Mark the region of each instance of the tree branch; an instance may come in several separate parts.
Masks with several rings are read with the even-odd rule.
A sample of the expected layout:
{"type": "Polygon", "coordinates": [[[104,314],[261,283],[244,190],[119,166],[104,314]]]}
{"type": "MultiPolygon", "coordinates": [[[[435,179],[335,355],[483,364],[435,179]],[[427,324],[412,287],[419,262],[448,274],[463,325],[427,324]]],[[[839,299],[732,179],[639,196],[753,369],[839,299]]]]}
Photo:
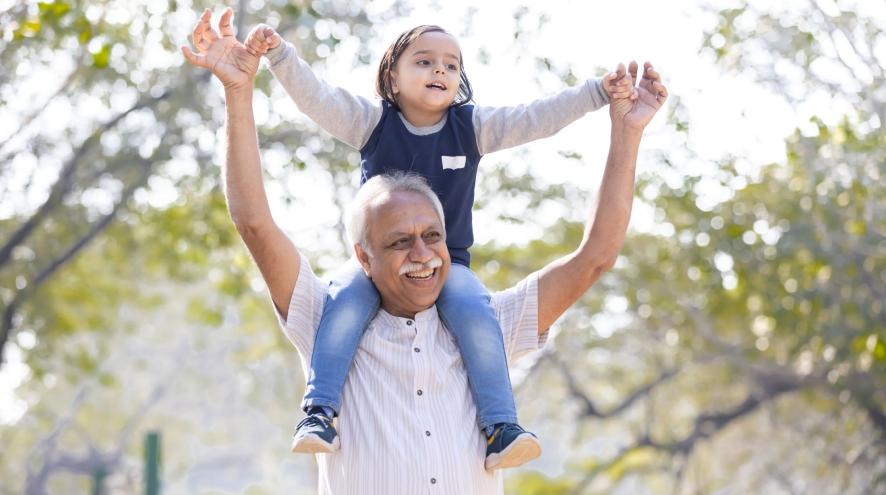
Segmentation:
{"type": "Polygon", "coordinates": [[[603,419],[615,416],[623,412],[640,399],[647,396],[656,387],[667,381],[677,374],[681,370],[675,369],[664,370],[659,376],[650,382],[637,388],[626,397],[616,406],[610,410],[605,412],[600,411],[593,402],[588,395],[581,390],[571,372],[565,362],[552,354],[550,357],[558,367],[565,380],[571,395],[582,404],[584,416],[603,419]]]}
{"type": "MultiPolygon", "coordinates": [[[[59,88],[52,95],[51,94],[41,106],[23,119],[17,128],[2,141],[0,141],[0,149],[2,149],[13,139],[17,136],[33,122],[49,105],[55,98],[67,90],[67,89],[74,80],[79,72],[79,64],[69,75],[59,88]]],[[[11,157],[11,152],[0,158],[0,163],[4,163],[7,159],[11,157]]]]}
{"type": "Polygon", "coordinates": [[[46,485],[52,475],[61,470],[77,474],[90,475],[99,470],[110,473],[117,469],[124,457],[126,446],[133,432],[150,409],[161,400],[168,388],[169,379],[178,369],[171,370],[154,388],[140,407],[128,420],[118,436],[115,447],[106,453],[101,452],[85,434],[82,435],[87,446],[86,453],[76,455],[66,452],[56,453],[58,438],[62,431],[72,423],[74,414],[85,397],[86,387],[84,386],[75,398],[70,414],[58,422],[53,432],[39,443],[30,456],[32,459],[39,450],[45,450],[44,460],[37,471],[31,468],[32,463],[28,463],[25,490],[25,495],[48,495],[46,485]]]}
{"type": "Polygon", "coordinates": [[[101,135],[119,124],[126,116],[140,109],[152,107],[170,95],[172,91],[168,89],[159,96],[140,100],[129,108],[101,126],[83,141],[61,170],[59,177],[51,189],[48,197],[35,213],[16,229],[5,243],[0,248],[0,269],[4,268],[11,256],[12,251],[25,241],[28,237],[63,200],[70,191],[73,185],[73,177],[86,153],[100,140],[101,135]]]}
{"type": "Polygon", "coordinates": [[[30,295],[62,266],[73,258],[96,237],[109,226],[111,222],[126,204],[137,189],[146,183],[153,165],[151,161],[143,160],[142,164],[143,172],[139,180],[128,186],[123,192],[111,212],[102,217],[99,221],[95,222],[88,231],[73,243],[61,254],[44,267],[25,288],[18,290],[6,306],[0,319],[0,368],[5,363],[4,350],[11,333],[18,308],[30,295]]]}

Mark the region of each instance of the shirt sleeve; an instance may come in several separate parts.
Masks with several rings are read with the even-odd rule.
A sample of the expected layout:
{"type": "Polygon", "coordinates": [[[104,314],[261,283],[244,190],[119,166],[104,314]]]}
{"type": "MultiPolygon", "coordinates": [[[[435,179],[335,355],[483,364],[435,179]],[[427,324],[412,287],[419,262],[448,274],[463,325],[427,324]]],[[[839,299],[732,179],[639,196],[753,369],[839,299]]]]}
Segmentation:
{"type": "Polygon", "coordinates": [[[547,342],[548,332],[538,335],[538,273],[534,272],[512,288],[493,294],[491,303],[499,320],[502,331],[504,344],[509,366],[521,358],[531,353],[542,349],[547,342]]]}
{"type": "Polygon", "coordinates": [[[474,106],[473,121],[478,148],[481,155],[523,144],[552,135],[589,112],[596,110],[609,103],[609,97],[604,91],[600,80],[593,79],[580,86],[568,88],[557,94],[522,105],[506,107],[492,107],[474,106]]]}
{"type": "Polygon", "coordinates": [[[381,104],[352,94],[341,88],[332,86],[318,78],[309,65],[299,57],[295,48],[291,43],[285,42],[267,52],[271,71],[301,111],[323,129],[339,140],[359,150],[364,146],[381,117],[382,113],[381,104]]]}
{"type": "Polygon", "coordinates": [[[274,310],[281,328],[288,339],[296,348],[302,359],[303,368],[306,372],[310,365],[316,332],[320,322],[327,292],[327,284],[317,278],[305,257],[301,256],[299,273],[286,316],[281,315],[279,311],[274,310]]]}

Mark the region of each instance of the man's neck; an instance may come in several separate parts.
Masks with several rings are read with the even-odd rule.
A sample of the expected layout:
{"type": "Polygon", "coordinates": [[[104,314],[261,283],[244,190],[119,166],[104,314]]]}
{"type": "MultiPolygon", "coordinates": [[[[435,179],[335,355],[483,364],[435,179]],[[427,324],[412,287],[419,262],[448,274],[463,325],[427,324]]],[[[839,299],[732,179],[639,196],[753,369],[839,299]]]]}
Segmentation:
{"type": "Polygon", "coordinates": [[[414,320],[417,314],[430,308],[430,307],[422,309],[417,310],[413,309],[409,309],[388,305],[383,302],[381,305],[381,309],[382,309],[389,314],[396,317],[405,318],[414,320]]]}

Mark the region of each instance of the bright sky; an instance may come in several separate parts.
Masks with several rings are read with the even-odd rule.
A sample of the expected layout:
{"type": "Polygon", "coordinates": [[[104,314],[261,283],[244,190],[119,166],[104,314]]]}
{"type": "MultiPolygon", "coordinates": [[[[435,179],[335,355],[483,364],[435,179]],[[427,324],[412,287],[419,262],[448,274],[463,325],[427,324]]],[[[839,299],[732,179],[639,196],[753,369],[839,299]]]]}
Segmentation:
{"type": "MultiPolygon", "coordinates": [[[[783,138],[798,124],[798,114],[780,99],[741,77],[725,77],[708,59],[697,54],[704,30],[713,24],[713,15],[704,13],[697,0],[617,2],[592,2],[573,0],[548,0],[536,3],[523,19],[529,28],[539,17],[539,4],[549,20],[538,35],[514,44],[513,2],[450,0],[418,3],[411,15],[379,28],[380,35],[370,43],[374,58],[369,68],[353,70],[349,63],[357,47],[345,42],[327,64],[324,75],[330,82],[369,97],[373,97],[374,64],[395,35],[417,24],[440,24],[459,38],[478,105],[510,105],[528,102],[560,89],[563,83],[552,77],[539,78],[534,58],[547,56],[557,66],[571,65],[579,78],[600,77],[597,67],[613,68],[620,62],[651,60],[662,74],[672,96],[678,96],[689,110],[691,123],[690,147],[705,159],[716,159],[728,154],[745,157],[750,165],[784,160],[783,138]],[[489,53],[489,65],[479,63],[481,50],[489,53]]],[[[507,162],[530,163],[530,172],[553,182],[571,181],[592,192],[596,187],[605,161],[608,139],[608,115],[605,109],[575,123],[556,136],[512,151],[499,152],[483,159],[487,163],[507,162]],[[577,151],[585,157],[582,163],[573,163],[558,156],[561,150],[577,151]]],[[[0,373],[0,423],[15,422],[24,412],[24,404],[16,400],[12,389],[27,375],[16,345],[9,345],[8,362],[0,373]]],[[[663,113],[648,128],[639,171],[656,173],[655,152],[682,146],[666,125],[663,113]]],[[[497,236],[510,240],[526,238],[534,233],[492,225],[491,219],[478,216],[475,221],[478,244],[497,236]]],[[[314,205],[328,202],[308,180],[287,186],[285,193],[279,186],[269,185],[269,193],[292,194],[314,205]]],[[[631,227],[643,230],[655,230],[649,211],[638,207],[631,227]]],[[[385,12],[390,6],[390,0],[371,3],[369,13],[385,12]]],[[[33,337],[22,333],[16,343],[27,347],[33,337]]],[[[727,2],[703,2],[711,11],[727,2]]],[[[311,231],[311,224],[293,226],[298,231],[311,231]]],[[[703,164],[704,160],[687,165],[688,169],[703,164]]],[[[587,210],[588,205],[570,205],[587,210]]],[[[189,33],[181,32],[182,43],[189,33]]]]}

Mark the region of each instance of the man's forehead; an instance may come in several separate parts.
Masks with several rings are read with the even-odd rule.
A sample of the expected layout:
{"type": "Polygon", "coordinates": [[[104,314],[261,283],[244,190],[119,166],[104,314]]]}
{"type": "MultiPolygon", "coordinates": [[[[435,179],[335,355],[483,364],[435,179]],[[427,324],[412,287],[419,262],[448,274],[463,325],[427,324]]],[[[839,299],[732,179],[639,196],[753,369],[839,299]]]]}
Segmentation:
{"type": "Polygon", "coordinates": [[[439,217],[430,199],[419,193],[408,191],[383,192],[372,201],[371,207],[373,219],[373,223],[386,225],[390,227],[420,223],[439,223],[439,217]]]}
{"type": "Polygon", "coordinates": [[[416,208],[425,207],[433,209],[430,199],[420,193],[412,191],[386,191],[377,195],[371,203],[373,208],[377,211],[382,211],[395,210],[399,208],[410,207],[416,208]]]}

